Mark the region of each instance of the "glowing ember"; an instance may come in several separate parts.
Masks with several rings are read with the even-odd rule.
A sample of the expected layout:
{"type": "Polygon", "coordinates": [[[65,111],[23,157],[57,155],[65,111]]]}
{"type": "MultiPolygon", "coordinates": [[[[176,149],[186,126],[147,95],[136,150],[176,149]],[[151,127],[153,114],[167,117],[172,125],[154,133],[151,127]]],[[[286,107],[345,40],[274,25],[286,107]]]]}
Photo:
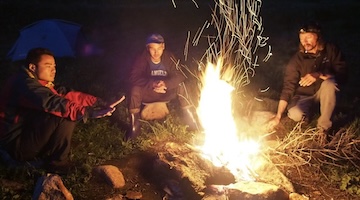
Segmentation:
{"type": "MultiPolygon", "coordinates": [[[[219,167],[223,166],[229,169],[237,180],[254,180],[254,173],[250,170],[253,169],[254,171],[253,160],[259,152],[260,144],[253,140],[239,140],[236,125],[232,113],[232,91],[235,89],[230,84],[220,78],[220,73],[222,65],[221,60],[215,66],[210,63],[207,65],[205,73],[202,80],[203,86],[200,99],[199,106],[197,110],[199,117],[205,133],[205,140],[203,146],[201,148],[205,158],[209,159],[214,165],[219,167]]],[[[229,77],[221,77],[230,81],[229,77]]]]}

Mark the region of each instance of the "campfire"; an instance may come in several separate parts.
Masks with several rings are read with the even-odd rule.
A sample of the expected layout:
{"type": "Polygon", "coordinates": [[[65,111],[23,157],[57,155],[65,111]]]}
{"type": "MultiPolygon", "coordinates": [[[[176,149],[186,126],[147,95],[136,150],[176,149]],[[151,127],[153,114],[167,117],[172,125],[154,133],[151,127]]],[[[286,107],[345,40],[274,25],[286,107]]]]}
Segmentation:
{"type": "Polygon", "coordinates": [[[255,137],[248,137],[249,134],[240,131],[233,115],[234,111],[232,104],[234,88],[227,80],[231,80],[230,73],[224,73],[222,60],[220,58],[216,65],[209,63],[206,67],[202,76],[202,85],[199,104],[197,108],[197,113],[203,129],[203,131],[197,135],[202,138],[196,140],[196,144],[189,144],[166,143],[163,151],[158,153],[160,162],[157,162],[159,172],[164,173],[164,169],[168,168],[176,174],[183,184],[191,185],[195,193],[203,196],[202,200],[211,199],[244,199],[245,196],[257,199],[275,199],[277,200],[288,199],[289,193],[294,192],[293,184],[277,169],[275,165],[264,156],[260,139],[255,137]],[[160,166],[165,163],[165,166],[160,166]]]}
{"type": "Polygon", "coordinates": [[[227,76],[223,81],[221,77],[222,62],[220,58],[216,66],[210,63],[207,66],[202,80],[203,86],[201,91],[200,102],[197,110],[199,118],[204,129],[204,144],[198,147],[203,153],[204,158],[209,159],[216,167],[227,167],[234,176],[237,181],[242,180],[251,181],[255,180],[255,175],[254,170],[259,163],[256,163],[256,158],[260,150],[260,143],[254,139],[242,137],[238,132],[233,116],[232,99],[232,93],[235,88],[224,80],[232,78],[227,76]]]}

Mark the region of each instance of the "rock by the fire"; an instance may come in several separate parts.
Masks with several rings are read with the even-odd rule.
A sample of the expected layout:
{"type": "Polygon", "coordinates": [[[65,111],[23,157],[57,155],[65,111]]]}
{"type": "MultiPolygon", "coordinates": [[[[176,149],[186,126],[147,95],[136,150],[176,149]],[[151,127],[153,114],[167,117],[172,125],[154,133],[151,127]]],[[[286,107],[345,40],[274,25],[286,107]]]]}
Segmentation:
{"type": "Polygon", "coordinates": [[[200,200],[228,200],[228,196],[225,194],[207,194],[200,200]]]}
{"type": "Polygon", "coordinates": [[[289,196],[289,200],[309,200],[309,197],[307,197],[303,195],[301,195],[297,193],[291,193],[289,196]]]}
{"type": "Polygon", "coordinates": [[[95,175],[98,175],[104,180],[113,188],[121,188],[125,185],[125,181],[124,177],[122,173],[116,166],[110,165],[101,165],[103,166],[98,166],[94,168],[93,173],[94,171],[95,175]]]}
{"type": "Polygon", "coordinates": [[[229,198],[229,200],[236,200],[240,199],[245,200],[257,199],[258,200],[286,200],[290,199],[288,193],[283,190],[279,187],[274,185],[260,182],[236,182],[238,183],[228,185],[226,188],[227,192],[226,192],[229,198]]]}
{"type": "Polygon", "coordinates": [[[294,188],[293,185],[285,175],[271,162],[270,162],[265,158],[259,155],[258,160],[261,164],[262,163],[255,171],[257,174],[256,180],[260,182],[263,182],[275,185],[280,187],[284,189],[288,192],[290,193],[294,192],[294,188]]]}
{"type": "Polygon", "coordinates": [[[209,185],[204,191],[203,198],[202,196],[201,200],[229,200],[227,193],[225,190],[225,188],[228,186],[226,185],[209,185]]]}
{"type": "Polygon", "coordinates": [[[141,192],[133,191],[127,191],[125,197],[128,199],[135,200],[140,199],[142,198],[142,194],[141,192]]]}
{"type": "Polygon", "coordinates": [[[105,199],[107,200],[124,200],[124,196],[120,194],[118,194],[110,198],[105,199]]]}
{"type": "Polygon", "coordinates": [[[62,180],[60,176],[56,174],[50,174],[40,177],[37,181],[33,195],[32,199],[37,200],[46,200],[55,199],[72,200],[74,199],[72,195],[69,191],[64,185],[62,180]]]}

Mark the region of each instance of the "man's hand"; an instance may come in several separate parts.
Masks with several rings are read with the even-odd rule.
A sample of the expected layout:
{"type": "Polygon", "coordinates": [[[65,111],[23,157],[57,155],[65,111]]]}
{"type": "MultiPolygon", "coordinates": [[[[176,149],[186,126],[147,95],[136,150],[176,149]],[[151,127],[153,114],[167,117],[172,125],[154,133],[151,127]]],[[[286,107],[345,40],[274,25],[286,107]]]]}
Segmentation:
{"type": "Polygon", "coordinates": [[[270,119],[266,125],[266,130],[270,132],[274,130],[275,126],[277,126],[280,122],[280,118],[276,116],[274,116],[274,117],[270,119]]]}
{"type": "Polygon", "coordinates": [[[306,74],[303,78],[302,76],[299,82],[300,86],[303,86],[304,87],[312,85],[316,80],[316,76],[315,78],[312,74],[306,74]]]}
{"type": "Polygon", "coordinates": [[[111,116],[112,114],[116,109],[117,108],[109,108],[111,107],[97,110],[93,110],[91,116],[89,117],[94,118],[100,118],[108,116],[111,116]]]}
{"type": "Polygon", "coordinates": [[[153,83],[153,91],[157,93],[166,93],[167,88],[165,82],[161,80],[159,81],[157,81],[153,83]]]}
{"type": "Polygon", "coordinates": [[[109,107],[100,109],[96,109],[92,110],[91,115],[90,117],[93,118],[100,118],[108,116],[111,116],[114,111],[116,110],[115,106],[122,102],[125,98],[125,96],[122,96],[120,99],[110,104],[109,107]]]}

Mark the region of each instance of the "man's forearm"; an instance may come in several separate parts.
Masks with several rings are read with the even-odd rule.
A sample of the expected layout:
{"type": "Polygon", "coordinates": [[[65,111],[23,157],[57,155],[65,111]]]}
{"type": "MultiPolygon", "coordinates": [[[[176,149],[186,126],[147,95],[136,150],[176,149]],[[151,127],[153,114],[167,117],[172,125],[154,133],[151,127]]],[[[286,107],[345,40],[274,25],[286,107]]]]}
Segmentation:
{"type": "Polygon", "coordinates": [[[284,100],[280,100],[278,106],[276,117],[279,119],[281,119],[283,113],[284,113],[286,108],[288,104],[289,103],[284,100]]]}

